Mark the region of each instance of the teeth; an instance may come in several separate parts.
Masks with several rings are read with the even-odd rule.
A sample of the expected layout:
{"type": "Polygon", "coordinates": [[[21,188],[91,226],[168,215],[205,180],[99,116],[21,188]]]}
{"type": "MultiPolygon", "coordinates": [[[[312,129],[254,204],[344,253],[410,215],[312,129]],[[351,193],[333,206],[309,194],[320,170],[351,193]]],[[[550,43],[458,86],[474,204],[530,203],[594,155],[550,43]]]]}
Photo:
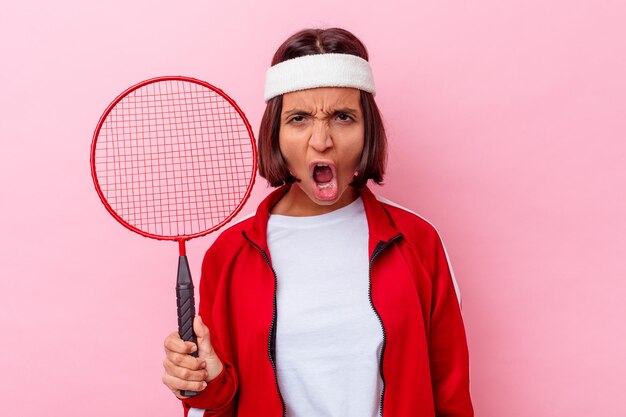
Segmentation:
{"type": "Polygon", "coordinates": [[[329,188],[333,185],[330,182],[329,183],[319,184],[317,184],[317,185],[319,189],[324,189],[329,188]]]}

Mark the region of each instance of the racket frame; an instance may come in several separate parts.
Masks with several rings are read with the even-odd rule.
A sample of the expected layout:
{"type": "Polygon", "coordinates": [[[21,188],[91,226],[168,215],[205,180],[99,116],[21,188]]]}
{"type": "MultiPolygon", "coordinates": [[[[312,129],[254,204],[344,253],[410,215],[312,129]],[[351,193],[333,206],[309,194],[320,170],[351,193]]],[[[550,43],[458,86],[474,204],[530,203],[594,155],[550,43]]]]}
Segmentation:
{"type": "Polygon", "coordinates": [[[250,124],[245,115],[237,103],[222,90],[204,81],[185,76],[161,76],[145,80],[130,87],[116,97],[108,106],[100,118],[93,135],[91,147],[90,163],[93,182],[99,197],[109,213],[121,224],[128,229],[145,237],[160,240],[167,240],[179,242],[179,251],[181,256],[185,255],[184,241],[194,238],[204,236],[220,228],[234,218],[239,212],[245,204],[255,183],[257,167],[256,149],[256,145],[253,132],[250,124]],[[95,160],[96,148],[99,135],[101,129],[112,109],[122,100],[132,92],[147,85],[162,81],[179,81],[195,83],[203,87],[208,88],[221,96],[234,107],[244,123],[250,137],[253,157],[252,159],[251,178],[245,194],[236,208],[222,221],[206,230],[189,235],[167,236],[158,235],[143,231],[122,219],[109,204],[100,186],[97,175],[95,160]]]}

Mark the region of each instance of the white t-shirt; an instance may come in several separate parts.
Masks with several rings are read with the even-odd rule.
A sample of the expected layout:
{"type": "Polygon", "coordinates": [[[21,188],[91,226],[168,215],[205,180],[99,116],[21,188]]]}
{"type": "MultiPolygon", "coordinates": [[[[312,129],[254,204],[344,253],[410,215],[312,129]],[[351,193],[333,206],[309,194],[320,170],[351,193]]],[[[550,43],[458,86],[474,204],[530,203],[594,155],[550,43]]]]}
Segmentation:
{"type": "Polygon", "coordinates": [[[268,244],[277,281],[276,366],[280,391],[285,401],[287,417],[378,417],[383,384],[378,370],[383,338],[381,325],[369,301],[368,227],[362,200],[359,198],[349,205],[327,214],[307,217],[294,217],[271,214],[268,225],[268,244]]]}

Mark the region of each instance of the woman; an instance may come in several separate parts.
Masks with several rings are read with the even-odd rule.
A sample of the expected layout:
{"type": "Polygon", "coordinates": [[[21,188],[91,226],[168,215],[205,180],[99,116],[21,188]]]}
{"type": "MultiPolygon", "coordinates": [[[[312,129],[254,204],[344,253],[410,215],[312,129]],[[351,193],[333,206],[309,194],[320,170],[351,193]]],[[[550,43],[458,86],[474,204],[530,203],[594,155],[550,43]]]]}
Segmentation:
{"type": "Polygon", "coordinates": [[[382,182],[386,158],[386,136],[374,98],[375,89],[365,46],[345,29],[304,30],[287,39],[275,54],[266,78],[265,98],[267,103],[259,134],[259,172],[272,186],[279,187],[260,204],[254,216],[226,229],[207,252],[202,266],[199,315],[193,323],[198,339],[198,359],[188,355],[197,348],[174,333],[167,337],[163,382],[181,399],[188,416],[385,416],[473,416],[469,387],[468,351],[456,288],[441,240],[433,227],[419,216],[374,196],[366,186],[367,181],[382,182]],[[180,395],[180,390],[202,391],[189,399],[180,395]]]}

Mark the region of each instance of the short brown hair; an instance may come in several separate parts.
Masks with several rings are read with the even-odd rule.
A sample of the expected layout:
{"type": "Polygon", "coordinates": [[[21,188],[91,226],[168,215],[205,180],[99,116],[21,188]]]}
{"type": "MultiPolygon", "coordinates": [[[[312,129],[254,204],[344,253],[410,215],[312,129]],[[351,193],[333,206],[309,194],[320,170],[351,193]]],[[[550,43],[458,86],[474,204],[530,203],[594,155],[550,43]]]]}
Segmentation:
{"type": "MultiPolygon", "coordinates": [[[[368,54],[366,48],[358,38],[346,30],[339,28],[307,29],[299,31],[287,39],[278,49],[274,55],[271,65],[275,65],[286,60],[302,56],[329,53],[341,53],[355,55],[368,61],[368,54]]],[[[387,159],[387,141],[384,127],[380,113],[372,94],[361,90],[360,94],[364,123],[364,148],[357,168],[358,174],[350,185],[356,188],[363,187],[370,178],[377,183],[382,183],[387,159]]],[[[295,178],[289,173],[286,163],[280,151],[279,142],[280,118],[282,110],[282,94],[269,100],[261,121],[258,138],[259,168],[259,173],[274,187],[295,182],[295,178]]]]}

